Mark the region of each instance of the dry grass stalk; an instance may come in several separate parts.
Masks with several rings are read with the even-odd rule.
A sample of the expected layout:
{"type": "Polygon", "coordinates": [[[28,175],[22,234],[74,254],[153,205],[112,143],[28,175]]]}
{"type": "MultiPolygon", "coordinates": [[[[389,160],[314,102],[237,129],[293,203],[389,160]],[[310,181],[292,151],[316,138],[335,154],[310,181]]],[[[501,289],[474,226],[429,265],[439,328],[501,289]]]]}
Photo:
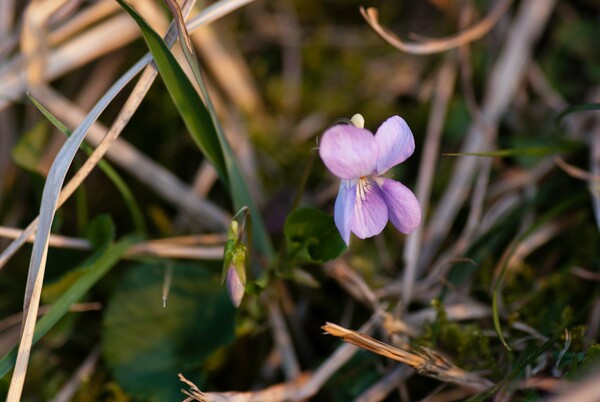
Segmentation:
{"type": "Polygon", "coordinates": [[[262,100],[251,74],[247,63],[237,49],[231,44],[226,32],[219,30],[219,26],[204,26],[191,37],[199,52],[206,67],[214,77],[216,81],[226,94],[244,112],[251,115],[255,113],[264,111],[262,100]]]}
{"type": "Polygon", "coordinates": [[[95,369],[101,353],[100,347],[95,347],[77,369],[70,379],[64,384],[54,398],[49,402],[68,402],[72,400],[80,386],[82,382],[88,381],[93,373],[95,369]]]}
{"type": "MultiPolygon", "coordinates": [[[[424,146],[420,163],[415,194],[424,211],[428,211],[431,192],[439,153],[440,143],[449,102],[454,91],[456,74],[456,64],[451,56],[447,56],[438,73],[434,98],[428,121],[424,146]]],[[[403,276],[402,303],[398,306],[404,310],[410,303],[417,273],[417,267],[426,225],[423,224],[407,237],[403,255],[405,265],[403,276]]]]}
{"type": "MultiPolygon", "coordinates": [[[[359,349],[352,345],[345,344],[341,346],[323,362],[306,383],[298,392],[293,400],[294,401],[301,401],[308,400],[317,393],[326,382],[345,364],[350,360],[359,349]]],[[[360,327],[360,331],[364,333],[372,330],[375,320],[372,318],[360,327]]]]}
{"type": "Polygon", "coordinates": [[[564,171],[570,176],[577,179],[585,181],[589,181],[591,185],[600,183],[600,174],[594,174],[590,172],[584,170],[566,162],[561,156],[554,156],[554,163],[560,168],[564,171]]]}
{"type": "Polygon", "coordinates": [[[299,377],[301,371],[299,362],[295,352],[291,334],[290,334],[282,312],[277,300],[272,297],[268,297],[266,301],[266,307],[269,314],[269,319],[276,348],[280,355],[283,363],[282,367],[285,377],[289,382],[299,377]]]}
{"type": "Polygon", "coordinates": [[[337,259],[324,265],[326,273],[337,281],[339,285],[343,288],[356,300],[376,312],[381,310],[381,306],[378,299],[361,276],[351,267],[348,264],[344,259],[337,259]]]}
{"type": "MultiPolygon", "coordinates": [[[[35,46],[44,46],[48,50],[40,54],[42,58],[35,57],[36,63],[32,70],[26,68],[29,64],[29,59],[26,54],[18,54],[3,64],[0,69],[0,111],[12,102],[22,96],[27,89],[31,89],[30,84],[36,85],[42,82],[49,82],[104,55],[108,54],[128,44],[140,35],[138,27],[132,19],[123,12],[109,19],[96,24],[97,19],[90,19],[86,21],[91,26],[86,30],[78,33],[73,38],[54,48],[48,45],[51,41],[52,33],[47,37],[43,36],[40,40],[42,45],[35,44],[35,46]],[[120,35],[114,35],[116,31],[120,35]]],[[[136,3],[140,6],[143,13],[154,25],[165,26],[166,22],[158,8],[154,2],[140,1],[136,3]]],[[[26,43],[30,43],[28,36],[26,36],[26,43]]],[[[48,17],[48,13],[42,13],[44,17],[48,17]]],[[[26,49],[33,47],[26,44],[26,49]]],[[[39,18],[35,12],[34,19],[39,18]]]]}
{"type": "MultiPolygon", "coordinates": [[[[100,310],[102,308],[102,304],[95,302],[88,302],[84,303],[78,303],[72,304],[69,308],[69,312],[83,312],[100,310]]],[[[0,322],[0,332],[5,330],[13,326],[18,325],[22,322],[22,313],[17,313],[4,318],[0,322]]],[[[51,307],[51,305],[45,305],[38,308],[38,313],[40,316],[46,313],[51,307]]]]}
{"type": "MultiPolygon", "coordinates": [[[[114,127],[109,130],[100,123],[96,122],[91,128],[86,137],[89,143],[101,149],[106,148],[106,154],[107,158],[146,185],[158,195],[180,208],[197,221],[202,222],[205,228],[213,230],[225,229],[230,219],[230,215],[207,199],[196,196],[192,190],[175,175],[143,154],[126,141],[109,134],[115,132],[114,127]]],[[[41,87],[36,90],[34,94],[39,101],[46,105],[48,109],[66,124],[72,126],[77,126],[85,116],[85,112],[76,105],[49,87],[41,87]]],[[[83,166],[79,171],[86,172],[88,167],[83,166]]],[[[71,186],[70,182],[67,186],[71,186]]]]}
{"type": "Polygon", "coordinates": [[[561,387],[563,391],[560,396],[548,399],[548,402],[597,402],[600,394],[600,374],[596,372],[584,380],[571,384],[565,387],[561,387]]]}
{"type": "Polygon", "coordinates": [[[517,245],[513,253],[508,260],[507,265],[509,269],[519,267],[524,261],[526,257],[555,237],[563,233],[564,229],[573,223],[572,216],[563,219],[549,222],[544,224],[539,227],[525,239],[517,245]]]}
{"type": "MultiPolygon", "coordinates": [[[[600,122],[595,118],[595,126],[590,133],[590,168],[591,172],[594,177],[600,177],[600,122]]],[[[596,180],[592,181],[589,181],[589,188],[592,198],[592,203],[598,229],[600,230],[600,183],[596,180]]]]}
{"type": "MultiPolygon", "coordinates": [[[[115,122],[91,156],[60,193],[57,205],[58,208],[70,197],[97,163],[108,150],[138,107],[156,76],[156,70],[150,65],[143,73],[115,122]]],[[[205,9],[190,21],[189,26],[190,30],[196,29],[203,24],[209,23],[254,0],[222,0],[205,9]]],[[[92,121],[96,120],[99,110],[104,109],[101,105],[111,101],[125,84],[130,79],[145,67],[152,60],[149,53],[130,69],[97,104],[97,107],[85,118],[92,121]]],[[[10,244],[0,255],[0,270],[12,256],[24,243],[26,238],[35,233],[38,225],[38,217],[30,223],[21,236],[10,244]]],[[[173,43],[175,31],[172,27],[167,35],[171,39],[166,42],[173,43]]],[[[194,205],[198,198],[191,192],[189,197],[185,197],[194,205]]]]}
{"type": "MultiPolygon", "coordinates": [[[[493,142],[500,117],[507,109],[524,75],[531,56],[532,48],[547,23],[555,4],[555,0],[529,0],[522,3],[508,31],[509,33],[486,85],[486,93],[481,109],[482,121],[473,123],[468,132],[460,152],[476,152],[486,148],[493,142]]],[[[428,229],[430,236],[429,241],[424,246],[418,266],[422,269],[429,266],[463,204],[467,198],[473,177],[479,170],[481,163],[480,158],[462,157],[457,160],[449,183],[445,192],[438,203],[439,207],[431,218],[428,229]]]]}
{"type": "Polygon", "coordinates": [[[427,348],[423,348],[418,351],[413,351],[403,350],[387,344],[362,333],[346,329],[338,325],[330,323],[327,323],[321,328],[333,336],[339,337],[346,342],[350,343],[364,349],[383,356],[403,363],[415,369],[419,374],[440,380],[440,381],[453,383],[470,389],[476,392],[484,391],[493,385],[490,381],[475,374],[467,372],[455,366],[445,358],[436,352],[427,348]]]}
{"type": "Polygon", "coordinates": [[[275,385],[259,391],[251,392],[203,392],[192,382],[188,380],[181,374],[179,374],[180,380],[189,386],[189,390],[181,390],[187,397],[184,402],[198,401],[203,402],[273,402],[292,401],[300,388],[307,382],[311,375],[307,373],[302,373],[293,381],[275,385]]]}
{"type": "MultiPolygon", "coordinates": [[[[203,242],[194,242],[190,244],[183,244],[176,238],[165,238],[167,239],[152,240],[140,243],[133,246],[125,253],[125,258],[154,257],[173,258],[203,260],[221,260],[224,252],[223,241],[216,243],[212,241],[207,244],[203,242]]],[[[94,246],[86,239],[51,234],[49,238],[48,245],[52,247],[82,250],[92,250],[94,246]]],[[[24,232],[20,229],[10,228],[0,226],[0,237],[16,239],[24,232]]],[[[26,240],[27,243],[33,243],[34,238],[31,234],[26,240]]]]}
{"type": "Polygon", "coordinates": [[[500,0],[487,17],[477,24],[465,31],[443,39],[427,39],[420,43],[408,43],[399,38],[399,37],[379,24],[378,14],[378,10],[371,7],[365,10],[362,6],[360,9],[361,13],[367,22],[380,37],[393,46],[405,52],[415,54],[429,54],[442,52],[465,45],[482,37],[490,31],[511,4],[512,0],[500,0]]]}
{"type": "Polygon", "coordinates": [[[410,377],[415,372],[403,365],[398,365],[387,374],[380,380],[359,395],[353,402],[378,402],[384,400],[393,390],[397,388],[400,383],[410,377]]]}

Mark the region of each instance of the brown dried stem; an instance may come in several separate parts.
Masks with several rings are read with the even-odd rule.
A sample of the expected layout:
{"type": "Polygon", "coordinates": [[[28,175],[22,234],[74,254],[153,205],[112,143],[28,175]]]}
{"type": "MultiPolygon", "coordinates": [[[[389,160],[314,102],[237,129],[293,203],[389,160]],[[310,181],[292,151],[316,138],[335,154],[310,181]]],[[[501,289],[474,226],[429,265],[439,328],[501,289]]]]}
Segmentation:
{"type": "Polygon", "coordinates": [[[428,39],[421,43],[410,43],[406,42],[390,31],[379,24],[378,10],[371,7],[365,10],[364,7],[360,7],[360,12],[372,28],[380,37],[393,46],[405,52],[415,54],[430,54],[442,52],[459,47],[476,40],[488,33],[511,4],[512,0],[499,0],[496,5],[489,15],[480,22],[467,30],[452,36],[442,39],[428,39]]]}
{"type": "Polygon", "coordinates": [[[418,351],[403,350],[377,340],[365,334],[347,329],[335,324],[327,323],[321,328],[333,336],[339,337],[346,342],[350,343],[364,349],[402,363],[406,364],[416,370],[419,374],[437,379],[444,382],[449,382],[463,386],[477,392],[484,391],[493,385],[491,382],[475,374],[467,372],[455,366],[445,358],[436,352],[430,349],[424,348],[418,351]]]}

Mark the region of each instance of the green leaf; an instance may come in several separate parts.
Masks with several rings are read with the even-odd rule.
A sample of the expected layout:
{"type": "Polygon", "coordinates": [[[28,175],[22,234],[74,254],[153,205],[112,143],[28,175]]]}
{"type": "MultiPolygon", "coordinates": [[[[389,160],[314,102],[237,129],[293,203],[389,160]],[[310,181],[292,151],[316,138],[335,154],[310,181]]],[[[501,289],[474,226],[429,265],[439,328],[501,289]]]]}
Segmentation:
{"type": "Polygon", "coordinates": [[[325,262],[336,258],[346,250],[346,246],[335,225],[333,217],[317,209],[305,207],[295,210],[289,214],[284,225],[284,232],[289,252],[293,256],[303,258],[313,262],[325,262]]]}
{"type": "Polygon", "coordinates": [[[102,337],[104,357],[113,374],[127,392],[136,397],[166,402],[181,400],[180,383],[177,374],[182,371],[197,379],[201,366],[218,348],[231,342],[234,337],[234,309],[229,300],[225,289],[219,285],[219,277],[213,270],[198,264],[182,264],[174,265],[168,305],[163,309],[161,294],[164,268],[158,265],[143,264],[133,267],[124,277],[110,299],[105,314],[102,337]]]}
{"type": "Polygon", "coordinates": [[[140,28],[143,36],[153,56],[155,63],[175,105],[183,119],[185,124],[193,138],[206,157],[215,168],[224,183],[229,184],[225,162],[219,139],[212,122],[211,117],[199,95],[162,39],[132,7],[122,0],[117,0],[123,9],[133,18],[140,28]]]}
{"type": "Polygon", "coordinates": [[[578,146],[577,144],[570,142],[562,142],[555,145],[545,146],[522,147],[492,151],[482,152],[449,153],[444,153],[443,156],[466,156],[489,157],[504,157],[527,156],[531,156],[540,157],[557,153],[571,150],[578,146]]]}
{"type": "Polygon", "coordinates": [[[13,160],[16,165],[22,168],[35,173],[40,173],[38,165],[48,139],[49,132],[47,124],[44,122],[39,122],[31,129],[21,136],[18,142],[11,151],[11,155],[13,160]]]}
{"type": "MultiPolygon", "coordinates": [[[[205,91],[206,99],[209,109],[205,105],[186,75],[162,39],[134,9],[122,0],[117,0],[126,12],[130,14],[139,26],[162,78],[190,134],[206,157],[215,168],[221,179],[229,189],[233,201],[234,209],[238,210],[246,206],[250,209],[254,222],[252,229],[257,249],[267,261],[273,260],[274,254],[271,243],[257,206],[251,196],[246,182],[237,163],[234,155],[212,110],[210,99],[205,91]]],[[[205,88],[196,62],[190,64],[201,88],[205,88]]],[[[183,48],[187,51],[185,44],[183,48]]]]}
{"type": "Polygon", "coordinates": [[[109,243],[113,241],[115,237],[115,229],[113,221],[109,215],[100,215],[92,221],[90,226],[87,230],[86,236],[94,248],[98,248],[104,246],[109,243]]]}
{"type": "Polygon", "coordinates": [[[572,113],[584,111],[600,110],[600,103],[588,103],[584,104],[580,104],[568,107],[557,115],[554,123],[558,126],[561,122],[563,118],[572,113]]]}
{"type": "MultiPolygon", "coordinates": [[[[77,269],[86,271],[62,295],[51,307],[49,311],[39,320],[36,326],[32,344],[34,344],[52,328],[68,311],[71,305],[77,302],[88,292],[90,288],[102,278],[121,258],[125,253],[136,241],[132,238],[126,238],[97,252],[89,258],[77,269]]],[[[0,360],[0,378],[4,377],[14,366],[18,350],[16,346],[0,360]]]]}

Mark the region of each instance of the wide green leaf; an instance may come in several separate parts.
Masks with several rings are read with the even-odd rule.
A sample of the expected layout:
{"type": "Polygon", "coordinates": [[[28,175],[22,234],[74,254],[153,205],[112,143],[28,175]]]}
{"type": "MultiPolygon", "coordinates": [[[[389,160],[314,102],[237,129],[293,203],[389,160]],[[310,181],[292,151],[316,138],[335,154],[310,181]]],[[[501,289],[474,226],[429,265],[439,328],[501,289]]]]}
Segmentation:
{"type": "MultiPolygon", "coordinates": [[[[48,312],[40,319],[36,326],[33,341],[33,345],[54,326],[68,311],[70,306],[78,301],[88,292],[90,288],[102,278],[121,258],[125,253],[136,241],[132,238],[126,238],[116,243],[108,246],[95,253],[76,269],[84,272],[62,295],[52,306],[48,312]]],[[[13,367],[15,363],[17,354],[17,346],[0,360],[0,378],[6,375],[13,367]]]]}
{"type": "Polygon", "coordinates": [[[346,250],[346,246],[335,225],[334,220],[331,216],[319,210],[307,207],[303,207],[296,210],[289,214],[284,225],[284,232],[289,253],[296,258],[306,259],[311,262],[325,262],[333,259],[337,257],[346,250]]]}
{"type": "Polygon", "coordinates": [[[114,376],[125,390],[135,397],[167,402],[181,400],[181,384],[177,375],[181,372],[198,379],[201,366],[212,353],[233,340],[234,336],[234,309],[229,300],[225,288],[219,285],[219,276],[216,271],[197,264],[178,264],[173,266],[173,275],[168,300],[165,308],[161,297],[164,277],[164,265],[143,264],[133,267],[121,281],[109,301],[104,319],[102,336],[104,357],[114,376]]]}

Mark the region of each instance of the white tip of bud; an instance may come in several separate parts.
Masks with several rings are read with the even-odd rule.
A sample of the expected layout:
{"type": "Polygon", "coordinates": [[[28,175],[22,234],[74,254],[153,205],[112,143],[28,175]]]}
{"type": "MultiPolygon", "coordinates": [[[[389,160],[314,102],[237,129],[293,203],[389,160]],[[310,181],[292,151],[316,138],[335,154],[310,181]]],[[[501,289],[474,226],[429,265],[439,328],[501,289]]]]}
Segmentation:
{"type": "Polygon", "coordinates": [[[352,115],[351,121],[356,127],[360,128],[364,128],[364,124],[365,122],[364,118],[360,113],[359,115],[358,113],[353,116],[352,115]]]}

